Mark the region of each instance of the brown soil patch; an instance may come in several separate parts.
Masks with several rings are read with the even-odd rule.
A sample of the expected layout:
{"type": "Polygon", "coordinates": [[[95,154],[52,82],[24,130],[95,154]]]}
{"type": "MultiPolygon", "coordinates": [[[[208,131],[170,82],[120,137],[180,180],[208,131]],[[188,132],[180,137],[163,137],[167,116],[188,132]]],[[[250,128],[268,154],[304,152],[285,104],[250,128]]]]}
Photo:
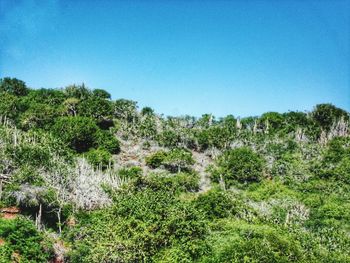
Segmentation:
{"type": "Polygon", "coordinates": [[[17,214],[7,213],[3,213],[2,216],[2,218],[10,220],[15,219],[17,216],[17,214]]]}
{"type": "Polygon", "coordinates": [[[20,212],[20,209],[17,207],[7,207],[0,209],[0,216],[5,219],[15,219],[20,212]]]}
{"type": "Polygon", "coordinates": [[[0,239],[0,246],[4,245],[5,244],[5,240],[1,238],[0,239]]]}
{"type": "Polygon", "coordinates": [[[3,213],[11,213],[15,214],[20,213],[20,209],[18,207],[12,206],[14,207],[7,207],[0,209],[0,212],[3,213]]]}

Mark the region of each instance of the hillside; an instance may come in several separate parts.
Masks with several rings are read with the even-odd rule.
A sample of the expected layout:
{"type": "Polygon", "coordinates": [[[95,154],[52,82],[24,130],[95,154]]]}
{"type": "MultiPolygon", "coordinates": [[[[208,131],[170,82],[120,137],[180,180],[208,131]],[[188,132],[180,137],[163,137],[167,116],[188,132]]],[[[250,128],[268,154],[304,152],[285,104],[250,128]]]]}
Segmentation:
{"type": "Polygon", "coordinates": [[[0,82],[0,262],[269,262],[350,262],[350,113],[331,104],[318,104],[308,112],[292,111],[284,113],[268,112],[258,116],[240,118],[234,115],[218,118],[208,113],[198,118],[189,116],[165,117],[156,113],[149,107],[139,109],[136,102],[123,99],[113,100],[106,90],[90,89],[83,85],[72,85],[62,89],[30,89],[23,81],[13,78],[2,78],[0,82]]]}

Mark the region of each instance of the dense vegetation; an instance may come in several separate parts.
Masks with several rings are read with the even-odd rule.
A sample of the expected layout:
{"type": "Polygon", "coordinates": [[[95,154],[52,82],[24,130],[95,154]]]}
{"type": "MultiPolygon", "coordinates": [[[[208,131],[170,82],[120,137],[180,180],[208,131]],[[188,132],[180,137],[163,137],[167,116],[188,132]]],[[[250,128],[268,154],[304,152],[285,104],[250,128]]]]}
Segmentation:
{"type": "Polygon", "coordinates": [[[91,90],[83,85],[74,85],[61,89],[29,89],[23,81],[12,78],[2,78],[0,82],[0,210],[0,262],[123,262],[345,262],[350,262],[350,148],[349,113],[330,104],[319,104],[310,112],[265,113],[260,116],[240,118],[231,115],[218,119],[207,113],[200,118],[188,116],[176,117],[158,116],[149,106],[139,110],[136,102],[124,99],[112,100],[109,93],[100,89],[91,90]],[[15,207],[20,213],[8,214],[15,207]]]}

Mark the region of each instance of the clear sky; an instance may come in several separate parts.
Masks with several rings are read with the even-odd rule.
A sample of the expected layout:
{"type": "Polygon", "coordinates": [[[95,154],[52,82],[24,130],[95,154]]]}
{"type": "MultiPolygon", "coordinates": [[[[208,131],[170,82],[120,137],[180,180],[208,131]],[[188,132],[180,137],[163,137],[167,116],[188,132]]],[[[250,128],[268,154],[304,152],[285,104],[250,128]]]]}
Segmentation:
{"type": "Polygon", "coordinates": [[[84,83],[91,88],[102,88],[108,90],[114,99],[125,98],[138,101],[140,106],[150,106],[160,113],[171,115],[189,114],[199,116],[203,113],[212,113],[218,116],[230,114],[237,116],[258,115],[266,111],[311,110],[316,103],[329,102],[350,111],[350,0],[314,1],[301,0],[231,1],[196,1],[192,0],[172,1],[151,1],[55,0],[0,0],[0,77],[9,76],[24,80],[31,87],[63,87],[73,83],[84,83]]]}

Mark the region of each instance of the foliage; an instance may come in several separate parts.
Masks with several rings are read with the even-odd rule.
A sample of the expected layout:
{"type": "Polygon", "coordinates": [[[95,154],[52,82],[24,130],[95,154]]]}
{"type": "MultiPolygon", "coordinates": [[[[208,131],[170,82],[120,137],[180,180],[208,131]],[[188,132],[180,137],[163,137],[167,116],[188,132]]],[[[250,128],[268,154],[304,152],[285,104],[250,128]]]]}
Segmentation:
{"type": "Polygon", "coordinates": [[[15,78],[12,78],[6,77],[2,79],[0,79],[0,93],[5,92],[18,96],[24,96],[28,93],[28,89],[26,86],[25,82],[22,81],[15,78]]]}
{"type": "Polygon", "coordinates": [[[106,150],[102,148],[97,148],[99,149],[92,149],[85,154],[87,155],[85,155],[90,164],[96,168],[106,169],[109,166],[113,163],[112,159],[112,155],[106,150]]]}
{"type": "Polygon", "coordinates": [[[189,170],[190,166],[194,164],[194,160],[191,152],[185,149],[177,148],[168,151],[164,160],[163,159],[163,164],[171,171],[176,171],[180,172],[182,170],[189,170]]]}
{"type": "Polygon", "coordinates": [[[96,146],[106,149],[109,153],[114,154],[118,154],[120,151],[120,145],[119,141],[116,137],[115,135],[108,131],[106,131],[100,130],[102,131],[98,131],[96,135],[96,146]]]}
{"type": "Polygon", "coordinates": [[[93,95],[100,98],[105,99],[111,99],[111,97],[110,93],[109,93],[106,91],[102,89],[94,89],[93,91],[93,95]]]}
{"type": "Polygon", "coordinates": [[[223,218],[227,217],[233,213],[235,209],[235,205],[234,201],[230,195],[222,190],[217,189],[213,189],[209,191],[198,196],[199,197],[195,200],[195,204],[198,209],[203,211],[209,219],[223,218]]]}
{"type": "Polygon", "coordinates": [[[164,151],[158,151],[146,157],[145,162],[146,160],[146,165],[154,169],[159,167],[163,164],[165,159],[167,155],[168,154],[164,151]]]}
{"type": "Polygon", "coordinates": [[[16,253],[22,262],[46,262],[53,257],[53,251],[51,242],[40,233],[37,230],[31,221],[27,219],[22,218],[18,218],[12,221],[5,220],[0,218],[0,237],[6,242],[0,246],[0,262],[12,262],[13,257],[16,257],[16,253]]]}
{"type": "Polygon", "coordinates": [[[236,182],[244,183],[253,182],[257,182],[261,180],[263,175],[263,170],[264,162],[262,158],[257,154],[250,149],[242,147],[244,148],[237,148],[232,150],[226,151],[223,155],[218,158],[216,163],[217,167],[213,169],[212,174],[214,181],[220,181],[221,176],[228,187],[233,185],[236,182]]]}
{"type": "Polygon", "coordinates": [[[70,147],[74,150],[78,152],[86,152],[89,148],[93,147],[96,141],[96,135],[98,128],[95,122],[91,118],[85,117],[75,116],[77,117],[61,117],[57,119],[52,129],[55,135],[63,140],[70,147]]]}
{"type": "Polygon", "coordinates": [[[223,221],[217,228],[218,233],[214,237],[214,253],[203,260],[203,262],[264,262],[268,263],[275,262],[311,262],[305,260],[308,254],[304,254],[300,243],[293,236],[278,229],[267,226],[263,226],[248,224],[238,221],[223,221]]]}
{"type": "Polygon", "coordinates": [[[152,191],[146,189],[134,193],[126,192],[115,195],[115,205],[107,210],[95,212],[87,219],[80,224],[79,229],[84,229],[82,234],[85,238],[77,241],[74,245],[73,252],[71,255],[71,261],[90,262],[122,262],[153,261],[154,258],[164,257],[164,254],[160,255],[158,253],[173,247],[179,247],[187,258],[193,260],[199,257],[204,253],[205,245],[203,239],[207,233],[207,229],[202,215],[189,203],[179,202],[170,194],[166,192],[152,191]]]}
{"type": "Polygon", "coordinates": [[[319,124],[322,129],[329,130],[335,121],[340,119],[342,117],[346,119],[347,121],[349,118],[349,116],[347,112],[339,108],[338,108],[331,104],[317,104],[315,108],[311,114],[313,119],[319,124]]]}
{"type": "Polygon", "coordinates": [[[318,104],[312,112],[268,112],[258,116],[237,118],[232,115],[216,118],[209,113],[197,118],[191,116],[163,117],[148,107],[138,110],[137,102],[125,99],[111,100],[110,93],[99,89],[91,90],[84,85],[72,85],[62,89],[32,89],[25,87],[25,82],[5,77],[0,83],[0,203],[4,218],[0,218],[0,262],[54,262],[52,247],[68,262],[316,262],[350,262],[350,158],[349,113],[330,104],[318,104]],[[16,220],[5,219],[11,216],[6,210],[16,209],[17,205],[21,210],[16,220]]]}

